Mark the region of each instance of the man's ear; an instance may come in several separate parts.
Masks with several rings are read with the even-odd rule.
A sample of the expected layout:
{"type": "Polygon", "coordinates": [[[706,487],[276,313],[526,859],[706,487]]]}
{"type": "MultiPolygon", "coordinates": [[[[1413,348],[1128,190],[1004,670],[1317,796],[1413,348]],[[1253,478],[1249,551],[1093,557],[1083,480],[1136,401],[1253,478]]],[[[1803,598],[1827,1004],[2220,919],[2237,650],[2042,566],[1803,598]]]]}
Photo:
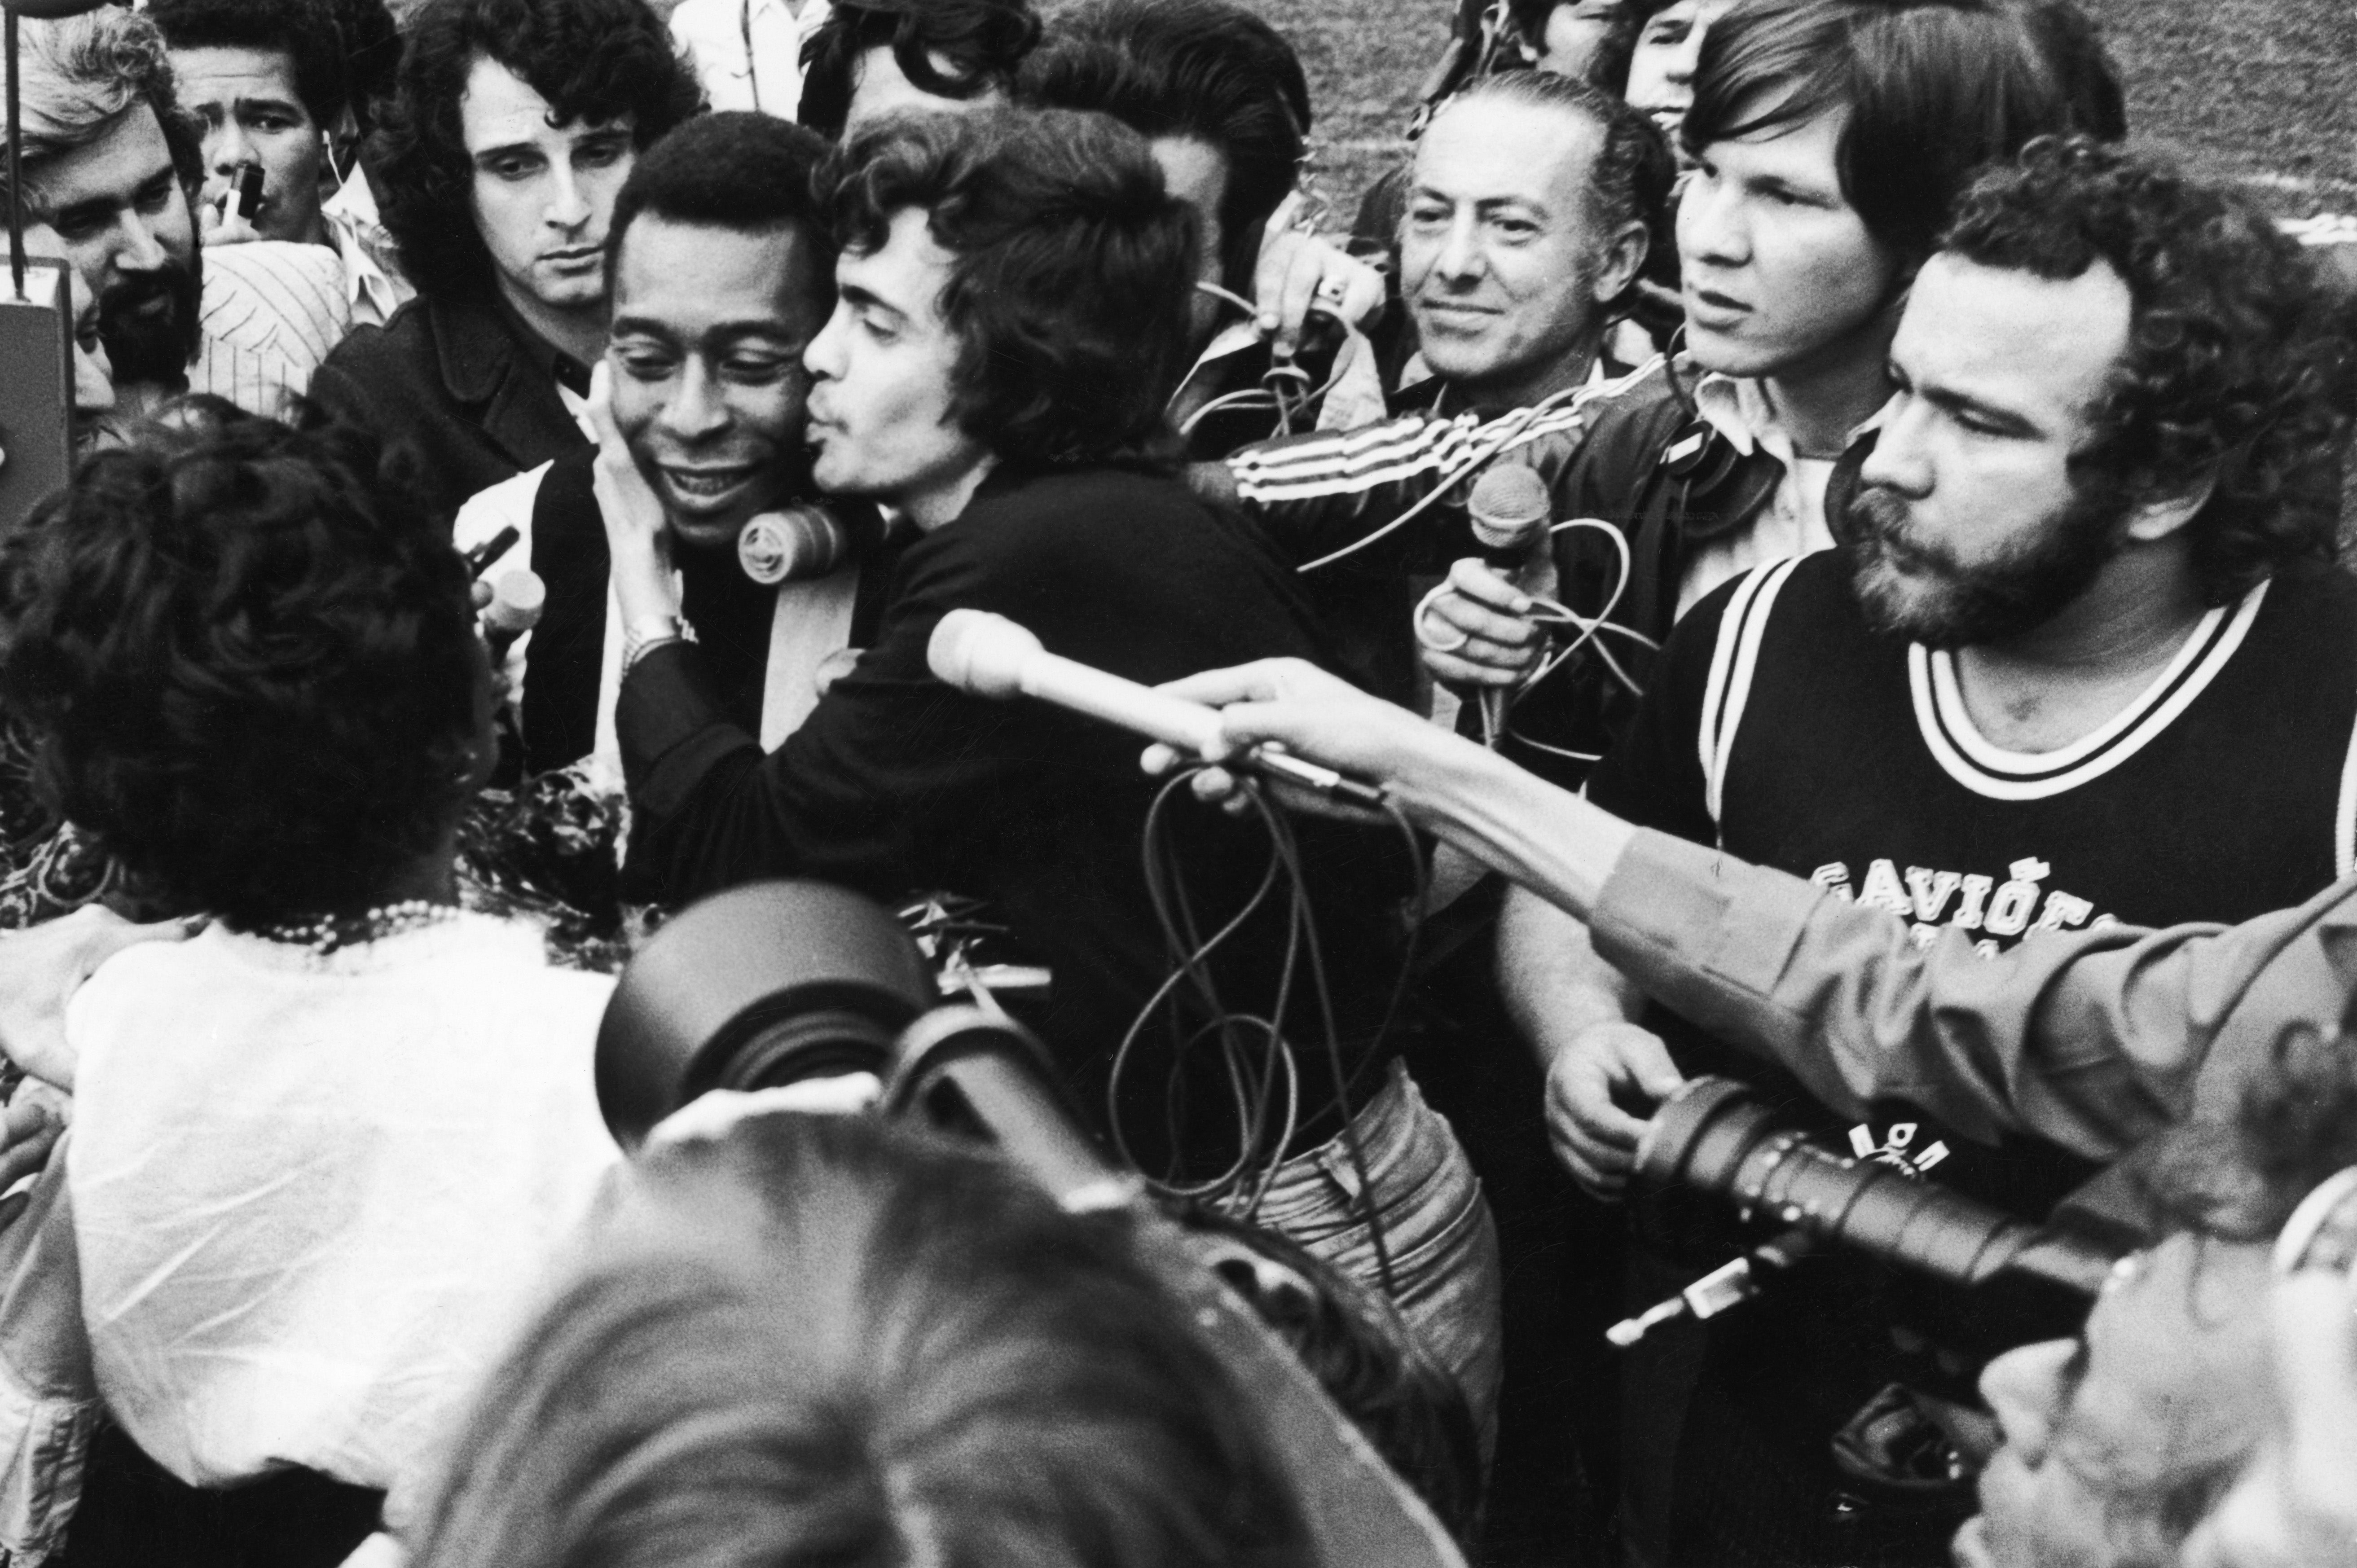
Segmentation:
{"type": "Polygon", "coordinates": [[[2150,498],[2134,506],[2122,524],[2123,536],[2129,541],[2147,543],[2160,542],[2182,529],[2205,508],[2213,494],[2218,476],[2214,467],[2203,471],[2194,481],[2169,494],[2150,498]]]}
{"type": "Polygon", "coordinates": [[[1594,297],[1599,302],[1609,302],[1619,298],[1631,288],[1644,265],[1650,251],[1650,239],[1644,223],[1633,220],[1617,230],[1601,250],[1598,268],[1592,285],[1594,297]]]}

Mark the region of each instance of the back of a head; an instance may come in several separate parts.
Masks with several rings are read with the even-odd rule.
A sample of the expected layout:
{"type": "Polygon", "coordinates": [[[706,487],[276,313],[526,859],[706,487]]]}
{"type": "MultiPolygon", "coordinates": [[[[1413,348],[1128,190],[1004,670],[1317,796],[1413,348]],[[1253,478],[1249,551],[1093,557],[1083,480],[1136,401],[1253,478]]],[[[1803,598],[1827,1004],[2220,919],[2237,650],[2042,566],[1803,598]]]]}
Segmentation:
{"type": "Polygon", "coordinates": [[[1309,91],[1298,55],[1284,36],[1259,16],[1229,0],[1093,0],[1058,15],[1045,42],[1026,62],[1018,82],[1022,101],[1040,106],[1105,113],[1149,138],[1187,137],[1220,152],[1226,164],[1226,187],[1219,215],[1226,240],[1222,271],[1231,287],[1247,287],[1265,221],[1297,184],[1311,120],[1309,91]]]}
{"type": "Polygon", "coordinates": [[[2046,134],[2116,134],[2119,99],[2116,82],[2091,26],[2069,0],[1741,0],[1707,31],[1683,138],[1696,152],[1712,143],[1779,133],[1830,112],[1846,114],[1835,156],[1842,189],[1870,231],[1906,263],[1920,263],[1974,171],[2046,134]]]}
{"type": "MultiPolygon", "coordinates": [[[[28,197],[38,199],[44,167],[59,156],[99,140],[130,113],[144,107],[156,113],[182,181],[192,189],[201,179],[199,137],[193,123],[178,109],[165,39],[148,17],[110,4],[79,16],[54,19],[27,18],[20,22],[20,70],[21,161],[28,197]]],[[[5,190],[6,172],[0,169],[0,190],[5,190]]]]}
{"type": "Polygon", "coordinates": [[[836,0],[824,20],[802,43],[803,87],[795,119],[825,136],[840,137],[846,126],[864,57],[874,48],[888,48],[903,76],[920,91],[938,98],[966,101],[991,91],[1010,92],[1021,63],[1039,39],[1042,25],[1028,0],[836,0]]]}
{"type": "Polygon", "coordinates": [[[472,215],[473,166],[464,144],[461,112],[469,76],[478,59],[489,59],[513,73],[547,101],[558,124],[629,122],[636,146],[646,147],[702,109],[703,93],[692,70],[675,50],[663,23],[642,0],[430,0],[414,14],[393,97],[372,140],[371,169],[378,177],[383,221],[399,247],[404,270],[423,294],[447,298],[490,284],[491,263],[472,215]]]}
{"type": "MultiPolygon", "coordinates": [[[[650,215],[678,223],[746,232],[763,232],[791,226],[803,229],[831,266],[832,241],[828,216],[813,191],[813,176],[833,150],[824,140],[806,129],[767,113],[724,112],[697,116],[673,131],[641,155],[618,195],[608,228],[608,260],[619,254],[625,235],[635,220],[650,215]]],[[[831,285],[831,272],[821,271],[831,285]]]]}
{"type": "Polygon", "coordinates": [[[345,41],[336,18],[321,0],[152,0],[145,12],[173,49],[229,48],[285,52],[292,63],[295,91],[316,126],[323,131],[334,129],[350,97],[345,41]]]}
{"type": "Polygon", "coordinates": [[[963,342],[952,375],[952,410],[962,427],[1008,466],[1031,469],[1164,457],[1171,443],[1165,405],[1188,365],[1197,228],[1192,211],[1167,193],[1160,170],[1142,137],[1108,117],[1071,111],[1001,109],[889,117],[856,134],[821,174],[840,246],[862,252],[881,247],[894,214],[912,208],[929,213],[931,236],[953,257],[939,308],[963,342]]]}
{"type": "Polygon", "coordinates": [[[1276,1567],[1308,1561],[1304,1524],[1246,1397],[1135,1260],[1118,1222],[1068,1215],[998,1160],[863,1119],[770,1115],[642,1156],[577,1268],[480,1396],[426,1516],[413,1568],[735,1568],[748,1563],[882,1566],[915,1561],[1103,1568],[1276,1567]]]}
{"type": "Polygon", "coordinates": [[[442,841],[479,777],[473,759],[487,679],[457,555],[380,465],[373,441],[347,427],[301,433],[222,407],[86,460],[69,489],[0,547],[0,703],[30,732],[37,784],[61,815],[91,833],[167,906],[219,915],[247,930],[364,909],[442,841]]]}

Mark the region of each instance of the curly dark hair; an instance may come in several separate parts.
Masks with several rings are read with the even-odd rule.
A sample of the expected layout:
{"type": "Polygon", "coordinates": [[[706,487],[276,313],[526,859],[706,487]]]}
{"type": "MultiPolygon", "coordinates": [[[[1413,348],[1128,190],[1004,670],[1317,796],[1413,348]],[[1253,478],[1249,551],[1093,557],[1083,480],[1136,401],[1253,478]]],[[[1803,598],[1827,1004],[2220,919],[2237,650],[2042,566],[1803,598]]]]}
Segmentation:
{"type": "Polygon", "coordinates": [[[1964,194],[1941,249],[1979,264],[2066,281],[2104,263],[2126,284],[2132,300],[2129,347],[2091,418],[2091,435],[2072,463],[2081,490],[2132,504],[2212,487],[2209,500],[2188,526],[2196,581],[2206,604],[2227,604],[2288,561],[2331,559],[2341,508],[2341,471],[2348,436],[2349,346],[2310,260],[2253,201],[2190,178],[2163,161],[2079,137],[2035,141],[2013,165],[1992,169],[1964,194]]]}
{"type": "Polygon", "coordinates": [[[1192,137],[1220,153],[1227,179],[1219,214],[1223,239],[1222,282],[1248,295],[1266,221],[1297,184],[1312,113],[1303,66],[1292,45],[1265,20],[1229,0],[1093,0],[1060,15],[1049,39],[1026,60],[1017,86],[1021,100],[1042,106],[1106,113],[1146,137],[1192,137]]]}
{"type": "Polygon", "coordinates": [[[1165,459],[1174,444],[1164,408],[1190,360],[1189,306],[1198,234],[1194,212],[1169,195],[1144,138],[1104,115],[1057,110],[992,109],[892,118],[857,133],[819,174],[840,246],[856,253],[880,248],[896,212],[923,209],[933,239],[955,257],[938,307],[963,344],[952,375],[952,410],[962,428],[1009,466],[1034,467],[1165,459]]]}
{"type": "Polygon", "coordinates": [[[962,101],[1012,89],[1017,69],[1039,39],[1042,25],[1027,0],[837,0],[824,21],[802,45],[803,83],[796,121],[833,139],[845,131],[863,56],[887,47],[909,83],[927,94],[962,101]],[[947,71],[933,63],[936,56],[949,63],[947,71]]]}
{"type": "Polygon", "coordinates": [[[399,249],[404,271],[424,295],[447,298],[490,284],[491,263],[471,211],[473,169],[463,141],[460,104],[475,61],[487,58],[516,74],[549,102],[560,124],[630,121],[635,145],[643,149],[703,107],[702,89],[645,0],[430,0],[414,20],[394,93],[369,145],[369,166],[379,181],[382,220],[399,249]]]}
{"type": "Polygon", "coordinates": [[[474,628],[466,571],[444,534],[382,465],[374,438],[347,426],[304,432],[231,411],[145,428],[131,446],[91,456],[69,488],[0,546],[0,700],[30,734],[37,787],[60,814],[89,832],[171,906],[210,912],[243,929],[365,909],[448,832],[476,782],[471,763],[489,674],[474,628]]]}
{"type": "Polygon", "coordinates": [[[146,12],[171,48],[237,48],[284,52],[292,63],[295,92],[317,130],[332,130],[350,97],[341,36],[315,0],[151,0],[146,12]]]}

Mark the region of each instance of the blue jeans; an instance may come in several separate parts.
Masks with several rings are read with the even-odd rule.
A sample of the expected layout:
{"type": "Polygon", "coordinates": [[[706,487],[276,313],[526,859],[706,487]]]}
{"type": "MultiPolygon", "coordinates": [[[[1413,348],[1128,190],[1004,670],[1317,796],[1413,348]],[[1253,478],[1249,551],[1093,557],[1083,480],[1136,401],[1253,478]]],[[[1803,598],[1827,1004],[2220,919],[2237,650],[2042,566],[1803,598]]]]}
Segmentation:
{"type": "MultiPolygon", "coordinates": [[[[1393,1305],[1427,1350],[1458,1379],[1467,1395],[1486,1462],[1492,1445],[1501,1361],[1501,1262],[1495,1224],[1477,1177],[1446,1119],[1429,1108],[1401,1061],[1392,1062],[1386,1085],[1352,1119],[1393,1269],[1393,1305]]],[[[1384,1286],[1349,1147],[1341,1136],[1283,1163],[1254,1218],[1381,1294],[1384,1286]]]]}

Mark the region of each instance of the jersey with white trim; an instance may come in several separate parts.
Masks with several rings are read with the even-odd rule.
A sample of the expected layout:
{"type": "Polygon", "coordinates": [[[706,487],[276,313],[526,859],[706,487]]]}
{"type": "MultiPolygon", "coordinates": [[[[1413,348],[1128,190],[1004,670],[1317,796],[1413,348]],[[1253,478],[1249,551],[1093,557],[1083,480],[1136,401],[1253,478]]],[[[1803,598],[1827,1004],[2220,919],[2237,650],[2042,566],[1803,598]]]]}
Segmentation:
{"type": "MultiPolygon", "coordinates": [[[[1631,733],[1589,779],[1589,798],[1623,817],[1800,875],[1909,919],[1922,940],[1956,925],[1996,951],[2042,928],[2077,929],[2112,918],[2141,925],[2243,920],[2303,901],[2351,868],[2357,711],[2357,584],[2334,566],[2299,563],[2203,618],[2167,668],[2119,714],[2074,745],[2037,757],[2008,752],[1981,736],[1960,697],[1953,658],[1868,629],[1852,588],[1854,553],[1839,549],[1747,573],[1707,596],[1677,626],[1631,733]]],[[[1859,1561],[1820,1517],[1843,1481],[1825,1459],[1833,1434],[1892,1381],[1968,1401],[1970,1364],[2007,1344],[2071,1332],[2083,1308],[2019,1314],[1836,1253],[1777,1282],[1764,1299],[1710,1325],[1701,1384],[1676,1462],[1680,1509],[1713,1522],[1694,1560],[1738,1561],[1728,1541],[1771,1542],[1779,1563],[1859,1561]],[[1780,1455],[1769,1480],[1728,1480],[1728,1454],[1780,1455]]],[[[1842,1152],[1878,1160],[2031,1220],[2043,1218],[2095,1168],[2027,1136],[1992,1146],[1968,1140],[1895,1094],[1870,1106],[1863,1122],[1819,1106],[1793,1077],[1738,1052],[1656,1006],[1649,1018],[1686,1072],[1718,1072],[1750,1082],[1783,1120],[1842,1152]]],[[[1662,1193],[1632,1204],[1632,1224],[1648,1254],[1696,1273],[1732,1255],[1735,1234],[1723,1202],[1662,1193]]],[[[1845,1517],[1850,1537],[1872,1534],[1864,1504],[1845,1517]]]]}

